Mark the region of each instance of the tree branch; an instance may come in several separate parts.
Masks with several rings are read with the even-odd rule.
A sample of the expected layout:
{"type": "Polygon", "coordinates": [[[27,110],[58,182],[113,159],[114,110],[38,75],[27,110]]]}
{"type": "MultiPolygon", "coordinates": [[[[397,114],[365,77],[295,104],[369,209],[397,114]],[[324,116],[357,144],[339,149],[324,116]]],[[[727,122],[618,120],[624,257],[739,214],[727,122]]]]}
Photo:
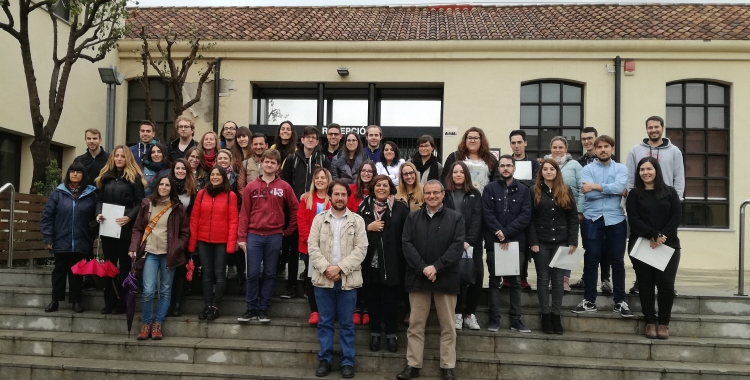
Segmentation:
{"type": "Polygon", "coordinates": [[[46,5],[47,5],[51,12],[55,2],[53,1],[47,0],[45,1],[40,1],[29,7],[28,12],[29,13],[33,12],[33,11],[46,5]]]}
{"type": "Polygon", "coordinates": [[[2,2],[2,7],[3,11],[8,19],[8,23],[0,23],[0,29],[5,31],[17,40],[21,41],[20,40],[20,33],[14,29],[15,25],[15,21],[10,8],[10,0],[2,2]]]}
{"type": "Polygon", "coordinates": [[[212,60],[213,61],[208,62],[206,71],[203,73],[199,79],[198,85],[195,98],[192,99],[183,105],[184,109],[186,109],[190,107],[196,103],[200,101],[202,93],[202,87],[215,67],[216,61],[212,60]]]}

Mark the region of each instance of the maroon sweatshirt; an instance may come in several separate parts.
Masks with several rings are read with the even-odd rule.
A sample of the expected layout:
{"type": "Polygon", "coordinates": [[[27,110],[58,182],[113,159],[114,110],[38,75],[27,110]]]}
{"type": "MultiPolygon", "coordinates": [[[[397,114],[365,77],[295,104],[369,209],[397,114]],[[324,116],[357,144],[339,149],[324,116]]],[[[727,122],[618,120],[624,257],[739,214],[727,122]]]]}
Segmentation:
{"type": "Polygon", "coordinates": [[[265,236],[277,234],[284,232],[293,232],[296,228],[297,211],[299,203],[291,186],[277,176],[272,182],[266,183],[261,176],[247,184],[243,192],[242,208],[239,216],[238,237],[238,242],[246,242],[248,233],[265,236]],[[285,220],[284,209],[284,204],[288,206],[290,218],[287,229],[283,230],[285,220]]]}

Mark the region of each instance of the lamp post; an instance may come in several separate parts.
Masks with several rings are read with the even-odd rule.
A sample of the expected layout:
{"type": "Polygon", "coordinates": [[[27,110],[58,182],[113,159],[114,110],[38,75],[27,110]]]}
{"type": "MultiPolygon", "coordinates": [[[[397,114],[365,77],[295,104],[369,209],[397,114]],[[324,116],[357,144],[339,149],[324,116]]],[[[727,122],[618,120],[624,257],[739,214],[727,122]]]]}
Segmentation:
{"type": "Polygon", "coordinates": [[[116,95],[116,86],[121,84],[124,79],[124,74],[118,72],[116,66],[112,65],[105,67],[98,68],[99,75],[103,83],[107,85],[106,127],[105,133],[106,137],[105,144],[105,149],[111,152],[114,147],[116,95]]]}

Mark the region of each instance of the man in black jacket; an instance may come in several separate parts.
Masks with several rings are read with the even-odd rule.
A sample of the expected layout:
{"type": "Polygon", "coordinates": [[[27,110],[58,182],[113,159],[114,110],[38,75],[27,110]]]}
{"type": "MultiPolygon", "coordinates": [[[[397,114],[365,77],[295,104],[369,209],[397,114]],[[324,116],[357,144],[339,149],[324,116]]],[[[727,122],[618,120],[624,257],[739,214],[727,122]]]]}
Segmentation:
{"type": "Polygon", "coordinates": [[[465,237],[465,221],[461,214],[442,205],[445,193],[442,183],[436,180],[429,180],[424,187],[425,204],[418,210],[409,214],[404,227],[402,240],[404,256],[406,261],[405,276],[405,287],[409,295],[411,309],[410,322],[407,334],[407,365],[397,378],[406,380],[418,377],[423,361],[424,339],[424,331],[433,296],[441,328],[440,365],[443,371],[443,379],[456,380],[454,371],[456,359],[455,343],[456,339],[454,312],[460,286],[459,263],[463,252],[465,237]]]}
{"type": "Polygon", "coordinates": [[[101,134],[99,130],[94,128],[90,128],[85,131],[85,139],[87,147],[87,151],[81,155],[76,157],[74,161],[82,163],[86,169],[87,173],[87,177],[90,185],[96,186],[95,181],[99,175],[101,170],[105,165],[110,155],[100,146],[101,142],[101,134]]]}
{"type": "MultiPolygon", "coordinates": [[[[493,332],[499,329],[499,295],[500,277],[495,275],[495,258],[496,244],[503,250],[507,250],[510,242],[517,242],[519,247],[519,268],[525,259],[526,243],[526,231],[531,219],[531,194],[529,188],[521,184],[512,177],[515,171],[515,161],[511,155],[502,155],[499,161],[499,169],[500,179],[487,185],[482,193],[484,236],[486,242],[490,297],[489,302],[489,317],[488,330],[493,332]]],[[[520,274],[515,276],[504,276],[510,283],[510,300],[511,330],[527,333],[531,331],[521,322],[521,278],[520,274]]]]}

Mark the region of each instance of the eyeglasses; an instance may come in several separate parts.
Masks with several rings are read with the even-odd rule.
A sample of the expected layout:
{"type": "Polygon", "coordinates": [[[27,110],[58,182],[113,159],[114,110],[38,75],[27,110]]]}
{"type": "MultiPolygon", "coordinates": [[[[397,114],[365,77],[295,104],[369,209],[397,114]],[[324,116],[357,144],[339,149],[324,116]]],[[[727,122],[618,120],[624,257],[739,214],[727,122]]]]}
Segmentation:
{"type": "Polygon", "coordinates": [[[189,129],[192,127],[189,125],[180,125],[176,128],[181,129],[189,129]]]}
{"type": "Polygon", "coordinates": [[[436,196],[444,192],[442,191],[434,191],[430,192],[424,192],[424,195],[427,196],[436,196]]]}
{"type": "Polygon", "coordinates": [[[467,140],[472,141],[477,141],[481,140],[481,137],[477,136],[469,136],[468,135],[467,140]]]}
{"type": "Polygon", "coordinates": [[[503,169],[507,168],[511,168],[515,166],[512,164],[501,164],[500,163],[499,168],[503,169]]]}
{"type": "Polygon", "coordinates": [[[367,169],[363,169],[359,171],[362,173],[367,173],[371,174],[374,172],[371,170],[367,169]]]}
{"type": "Polygon", "coordinates": [[[83,174],[83,171],[75,170],[69,170],[69,173],[76,174],[83,174]]]}
{"type": "Polygon", "coordinates": [[[327,135],[330,136],[339,136],[342,134],[340,133],[334,133],[328,132],[327,135]]]}
{"type": "Polygon", "coordinates": [[[415,176],[415,172],[411,171],[413,172],[402,172],[403,177],[408,177],[415,176]]]}

